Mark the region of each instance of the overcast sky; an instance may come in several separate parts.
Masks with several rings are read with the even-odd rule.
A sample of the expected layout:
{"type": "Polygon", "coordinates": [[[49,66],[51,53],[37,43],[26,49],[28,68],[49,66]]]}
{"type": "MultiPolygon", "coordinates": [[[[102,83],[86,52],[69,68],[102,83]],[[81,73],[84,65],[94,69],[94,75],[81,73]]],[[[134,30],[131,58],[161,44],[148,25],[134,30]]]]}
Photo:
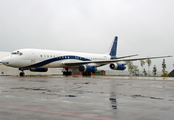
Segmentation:
{"type": "MultiPolygon", "coordinates": [[[[174,55],[174,6],[174,1],[170,0],[0,0],[0,51],[11,51],[23,48],[40,48],[57,50],[82,52],[97,53],[106,53],[108,50],[115,36],[118,36],[118,45],[117,56],[122,56],[132,54],[139,54],[139,57],[169,55],[174,55]]],[[[162,67],[161,68],[162,58],[157,60],[152,60],[151,70],[155,64],[158,71],[161,71],[162,67]]],[[[174,58],[166,58],[167,71],[171,71],[174,67],[173,66],[174,58]]],[[[140,65],[140,62],[134,62],[135,64],[140,65]]],[[[138,67],[141,71],[142,68],[138,67]]]]}

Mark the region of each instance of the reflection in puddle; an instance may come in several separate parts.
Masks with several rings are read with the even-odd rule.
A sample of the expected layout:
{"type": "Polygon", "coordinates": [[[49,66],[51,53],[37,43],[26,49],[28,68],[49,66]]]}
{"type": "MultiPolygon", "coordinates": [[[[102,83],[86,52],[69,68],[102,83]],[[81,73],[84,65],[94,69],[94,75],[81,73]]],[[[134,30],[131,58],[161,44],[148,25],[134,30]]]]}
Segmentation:
{"type": "MultiPolygon", "coordinates": [[[[113,109],[117,109],[117,102],[116,98],[109,98],[111,102],[111,105],[113,109]]],[[[116,97],[116,96],[115,95],[115,97],[116,97]]]]}
{"type": "MultiPolygon", "coordinates": [[[[28,90],[41,91],[45,91],[43,92],[42,93],[42,94],[51,95],[58,95],[55,93],[49,93],[53,91],[51,91],[51,90],[43,88],[27,88],[23,87],[20,87],[16,88],[10,88],[13,89],[21,89],[28,90]],[[47,91],[48,93],[46,93],[47,91]]],[[[77,95],[59,95],[60,98],[60,96],[63,97],[77,97],[77,95]]]]}
{"type": "Polygon", "coordinates": [[[115,94],[116,90],[116,85],[112,84],[111,87],[111,92],[109,100],[111,101],[111,105],[113,109],[117,109],[117,105],[116,92],[115,94]]]}
{"type": "Polygon", "coordinates": [[[75,95],[65,95],[65,97],[78,97],[75,95]]]}

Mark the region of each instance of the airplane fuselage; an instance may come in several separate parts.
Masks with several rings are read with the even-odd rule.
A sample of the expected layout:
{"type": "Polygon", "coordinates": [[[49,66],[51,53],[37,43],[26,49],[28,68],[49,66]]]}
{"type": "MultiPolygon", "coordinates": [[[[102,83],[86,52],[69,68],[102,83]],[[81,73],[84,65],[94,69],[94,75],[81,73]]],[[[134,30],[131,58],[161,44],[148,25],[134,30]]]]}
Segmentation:
{"type": "MultiPolygon", "coordinates": [[[[35,49],[18,49],[20,50],[13,51],[10,55],[3,59],[3,63],[7,66],[18,68],[30,68],[34,67],[41,68],[58,68],[67,67],[67,66],[63,64],[65,62],[72,62],[89,61],[93,61],[108,60],[111,58],[110,55],[102,54],[97,54],[85,53],[75,52],[59,51],[53,50],[35,49]]],[[[71,67],[75,67],[74,65],[71,67]]]]}

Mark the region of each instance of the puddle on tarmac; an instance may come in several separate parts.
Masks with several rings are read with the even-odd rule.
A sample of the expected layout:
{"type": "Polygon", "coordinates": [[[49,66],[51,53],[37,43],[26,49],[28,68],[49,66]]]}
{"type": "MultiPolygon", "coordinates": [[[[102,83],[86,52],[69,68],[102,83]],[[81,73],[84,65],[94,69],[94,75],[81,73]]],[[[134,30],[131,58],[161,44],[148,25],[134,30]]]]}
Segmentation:
{"type": "Polygon", "coordinates": [[[29,88],[23,87],[19,87],[17,88],[10,88],[13,89],[19,89],[30,90],[43,91],[51,92],[51,90],[43,88],[29,88]]]}
{"type": "Polygon", "coordinates": [[[162,98],[152,97],[139,95],[131,95],[131,97],[136,98],[140,97],[143,98],[148,98],[152,99],[165,100],[162,98]]]}
{"type": "Polygon", "coordinates": [[[19,79],[19,81],[22,81],[26,82],[24,81],[29,82],[27,81],[34,82],[49,82],[46,80],[33,80],[35,79],[31,80],[21,79],[19,79]]]}

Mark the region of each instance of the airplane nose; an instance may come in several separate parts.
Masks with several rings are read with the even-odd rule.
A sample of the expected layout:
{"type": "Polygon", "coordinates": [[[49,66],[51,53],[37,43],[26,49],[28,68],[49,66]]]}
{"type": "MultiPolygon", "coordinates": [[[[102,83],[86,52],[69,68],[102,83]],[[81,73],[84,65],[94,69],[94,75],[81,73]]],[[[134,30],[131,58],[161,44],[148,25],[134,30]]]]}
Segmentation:
{"type": "Polygon", "coordinates": [[[9,65],[10,61],[9,58],[4,58],[4,60],[3,58],[1,62],[5,65],[9,65]]]}

